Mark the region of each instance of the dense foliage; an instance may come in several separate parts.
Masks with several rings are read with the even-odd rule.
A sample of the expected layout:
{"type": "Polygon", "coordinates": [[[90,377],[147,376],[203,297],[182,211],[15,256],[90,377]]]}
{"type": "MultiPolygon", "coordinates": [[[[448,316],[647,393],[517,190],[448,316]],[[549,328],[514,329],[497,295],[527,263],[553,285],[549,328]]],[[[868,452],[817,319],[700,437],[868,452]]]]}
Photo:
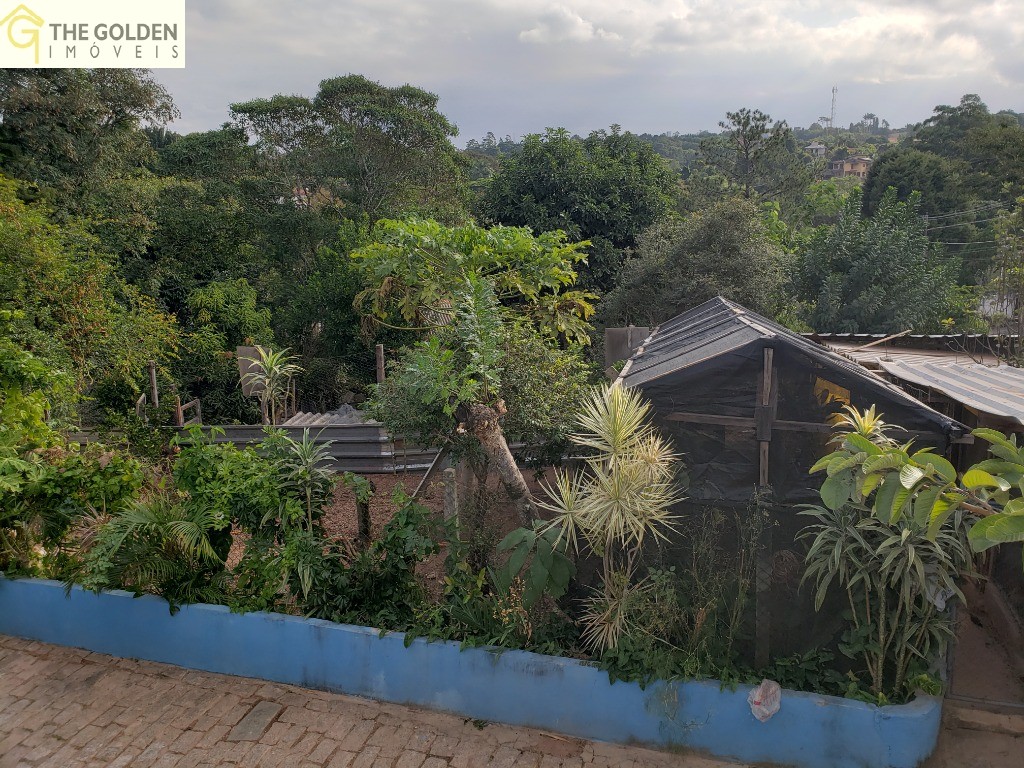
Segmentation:
{"type": "Polygon", "coordinates": [[[179,136],[166,128],[177,113],[168,93],[144,70],[6,70],[0,73],[0,571],[164,596],[170,605],[215,600],[238,610],[282,611],[451,639],[591,657],[616,678],[716,677],[729,681],[774,677],[783,683],[883,702],[935,687],[931,665],[952,631],[948,609],[975,552],[1024,539],[1024,451],[1013,438],[979,429],[993,456],[959,476],[944,458],[893,442],[873,413],[853,414],[822,463],[822,505],[805,510],[806,574],[821,602],[834,591],[849,603],[848,625],[832,652],[812,651],[753,670],[738,649],[751,635],[748,607],[768,516],[760,497],[741,515],[714,510],[681,522],[671,512],[681,490],[673,451],[648,423],[645,404],[621,387],[587,393],[595,374],[591,323],[656,325],[718,294],[799,328],[838,332],[924,332],[1024,329],[1023,123],[1017,113],[993,113],[972,94],[895,134],[871,112],[857,124],[796,129],[753,108],[729,112],[715,134],[636,136],[615,126],[579,138],[558,127],[517,141],[492,135],[456,150],[457,127],[438,110],[438,96],[411,85],[389,87],[354,74],[324,79],[314,96],[277,95],[233,103],[230,122],[215,130],[179,136]],[[325,444],[273,429],[292,408],[325,411],[369,397],[368,412],[395,434],[440,448],[462,464],[461,505],[444,519],[399,490],[376,537],[369,523],[370,480],[347,475],[364,512],[354,540],[329,534],[323,520],[336,483],[325,444]],[[206,423],[267,423],[262,441],[241,450],[198,428],[169,440],[174,399],[200,399],[206,423]],[[501,539],[487,523],[498,504],[491,473],[497,475],[523,525],[501,539]],[[543,501],[535,500],[522,468],[550,469],[571,454],[576,466],[560,472],[543,501]],[[857,155],[875,159],[867,178],[832,178],[824,164],[857,155]],[[687,554],[667,565],[657,545],[671,535],[687,554]],[[106,442],[69,440],[69,427],[105,430],[106,442]],[[256,347],[248,374],[239,373],[238,347],[256,347]],[[148,404],[150,370],[162,395],[162,409],[148,404]],[[377,383],[376,344],[388,358],[384,380],[377,383]],[[432,592],[422,574],[427,567],[444,574],[432,592]]]}

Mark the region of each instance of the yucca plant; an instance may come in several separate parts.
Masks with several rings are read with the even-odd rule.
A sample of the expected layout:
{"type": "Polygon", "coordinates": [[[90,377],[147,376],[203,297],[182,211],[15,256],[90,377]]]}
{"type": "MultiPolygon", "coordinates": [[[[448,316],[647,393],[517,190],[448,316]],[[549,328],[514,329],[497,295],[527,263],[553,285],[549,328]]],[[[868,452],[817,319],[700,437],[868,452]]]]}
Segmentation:
{"type": "Polygon", "coordinates": [[[285,406],[291,381],[295,376],[303,371],[302,367],[294,363],[297,357],[289,355],[287,347],[277,352],[257,346],[258,357],[242,359],[254,365],[242,378],[242,384],[252,385],[260,400],[264,423],[277,424],[278,408],[285,406]]]}
{"type": "Polygon", "coordinates": [[[309,429],[304,429],[301,442],[285,437],[286,451],[281,460],[281,467],[284,472],[283,485],[288,491],[299,497],[304,509],[307,530],[313,531],[314,526],[314,510],[318,510],[327,502],[336,479],[331,467],[332,459],[330,451],[331,441],[319,442],[310,435],[309,429]]]}
{"type": "Polygon", "coordinates": [[[577,553],[588,550],[602,559],[602,586],[591,599],[584,617],[584,640],[598,652],[614,648],[629,622],[629,603],[636,588],[635,577],[644,543],[651,538],[664,539],[675,524],[671,509],[680,498],[675,487],[675,456],[669,444],[649,422],[650,406],[637,391],[616,384],[595,389],[584,404],[578,419],[579,431],[570,438],[574,444],[591,451],[584,470],[575,474],[559,473],[553,485],[543,486],[547,498],[538,504],[555,514],[548,527],[559,529],[559,539],[564,538],[577,553]]]}

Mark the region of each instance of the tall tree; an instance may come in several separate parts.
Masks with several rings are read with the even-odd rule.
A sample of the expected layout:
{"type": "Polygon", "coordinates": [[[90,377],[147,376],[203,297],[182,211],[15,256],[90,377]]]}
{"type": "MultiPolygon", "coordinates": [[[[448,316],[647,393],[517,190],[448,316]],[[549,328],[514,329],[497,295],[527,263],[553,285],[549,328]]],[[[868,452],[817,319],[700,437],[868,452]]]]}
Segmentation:
{"type": "Polygon", "coordinates": [[[549,129],[543,134],[527,135],[519,151],[502,156],[500,169],[487,182],[477,208],[483,222],[529,227],[536,232],[562,230],[570,239],[591,241],[589,262],[579,268],[586,286],[604,291],[612,288],[626,250],[635,247],[638,234],[673,209],[678,190],[678,179],[648,143],[614,125],[610,131],[594,131],[585,140],[572,136],[564,129],[549,129]]]}
{"type": "Polygon", "coordinates": [[[28,205],[19,199],[17,182],[0,175],[0,307],[17,313],[5,329],[13,344],[34,354],[44,365],[67,376],[74,384],[53,404],[61,418],[73,415],[75,402],[85,393],[99,398],[102,405],[127,409],[137,396],[148,360],[166,364],[173,356],[178,334],[173,318],[159,311],[153,302],[120,279],[109,256],[95,251],[95,239],[79,226],[55,224],[50,210],[41,204],[28,205]]]}
{"type": "Polygon", "coordinates": [[[837,332],[876,332],[891,333],[911,329],[921,332],[939,332],[954,310],[958,264],[954,258],[943,258],[929,241],[919,212],[920,194],[914,193],[907,202],[900,202],[895,189],[889,188],[871,217],[861,217],[861,191],[855,190],[850,196],[839,220],[834,226],[819,230],[802,256],[799,281],[802,297],[810,302],[809,323],[815,330],[837,332]]]}
{"type": "Polygon", "coordinates": [[[786,198],[802,191],[813,178],[810,166],[798,151],[793,133],[785,121],[773,122],[770,116],[758,110],[743,108],[735,112],[727,112],[725,121],[719,122],[722,134],[707,137],[700,142],[699,157],[705,174],[721,177],[730,192],[737,190],[745,198],[786,198]]]}
{"type": "Polygon", "coordinates": [[[322,81],[316,97],[280,96],[231,105],[233,121],[255,139],[264,161],[277,169],[281,185],[277,196],[297,196],[345,207],[349,216],[364,214],[373,222],[380,218],[414,212],[457,220],[464,215],[464,162],[450,139],[458,134],[456,126],[437,110],[438,96],[413,86],[388,87],[353,74],[322,81]]]}
{"type": "Polygon", "coordinates": [[[777,315],[784,306],[789,257],[768,232],[762,211],[752,201],[736,198],[721,201],[682,220],[667,220],[652,228],[641,237],[637,256],[625,268],[619,285],[600,305],[600,323],[606,326],[625,324],[656,325],[717,295],[721,295],[767,315],[777,315]]]}
{"type": "Polygon", "coordinates": [[[100,240],[102,247],[113,254],[140,254],[147,248],[155,227],[151,216],[159,188],[148,169],[156,157],[143,126],[163,126],[178,114],[169,95],[147,70],[119,69],[8,69],[0,71],[0,171],[34,185],[62,221],[78,217],[100,240]]]}

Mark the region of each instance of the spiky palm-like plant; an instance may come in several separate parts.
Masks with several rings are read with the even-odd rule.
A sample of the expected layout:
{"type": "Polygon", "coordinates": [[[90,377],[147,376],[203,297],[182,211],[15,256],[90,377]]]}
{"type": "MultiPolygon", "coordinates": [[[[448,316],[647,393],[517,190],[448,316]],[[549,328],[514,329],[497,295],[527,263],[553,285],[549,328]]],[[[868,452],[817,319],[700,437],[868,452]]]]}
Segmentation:
{"type": "Polygon", "coordinates": [[[288,354],[288,347],[277,352],[257,346],[258,357],[242,359],[253,364],[252,368],[242,377],[242,383],[253,386],[259,398],[265,423],[276,424],[279,405],[285,405],[289,387],[293,377],[302,372],[303,368],[293,362],[298,358],[288,354]]]}
{"type": "Polygon", "coordinates": [[[835,415],[835,433],[829,442],[842,444],[848,435],[855,434],[862,436],[880,447],[891,447],[896,445],[896,441],[888,435],[891,431],[902,429],[883,420],[884,414],[875,412],[877,407],[873,404],[862,412],[850,405],[844,406],[843,411],[835,415]]]}
{"type": "Polygon", "coordinates": [[[333,441],[319,442],[311,436],[308,428],[303,430],[303,436],[301,442],[285,437],[285,443],[288,449],[282,460],[282,468],[286,473],[283,478],[284,486],[299,497],[305,512],[307,530],[314,531],[314,509],[319,509],[327,502],[335,482],[335,475],[331,467],[332,460],[330,449],[333,441]]]}
{"type": "Polygon", "coordinates": [[[123,588],[140,593],[158,594],[168,600],[173,608],[178,604],[202,601],[214,602],[223,599],[224,558],[230,545],[229,525],[208,508],[182,499],[160,495],[148,500],[133,503],[111,514],[83,544],[84,566],[83,585],[95,589],[123,588]]]}
{"type": "Polygon", "coordinates": [[[570,437],[574,443],[591,451],[584,470],[576,474],[559,473],[553,486],[543,487],[548,498],[539,505],[555,514],[550,526],[557,526],[577,553],[588,550],[602,558],[602,586],[592,599],[586,613],[584,639],[598,651],[614,648],[627,625],[629,601],[637,588],[634,578],[643,545],[650,537],[664,539],[676,520],[670,509],[680,498],[675,487],[675,465],[677,458],[669,444],[648,421],[651,408],[638,391],[614,384],[593,390],[578,418],[579,432],[570,437]]]}

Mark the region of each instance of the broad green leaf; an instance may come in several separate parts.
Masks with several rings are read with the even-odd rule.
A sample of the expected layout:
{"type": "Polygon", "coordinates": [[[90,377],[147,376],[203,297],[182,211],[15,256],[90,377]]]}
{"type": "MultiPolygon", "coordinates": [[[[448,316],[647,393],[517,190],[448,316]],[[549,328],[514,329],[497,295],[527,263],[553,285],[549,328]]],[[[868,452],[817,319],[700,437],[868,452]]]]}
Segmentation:
{"type": "Polygon", "coordinates": [[[846,436],[845,441],[858,451],[863,452],[871,456],[878,455],[882,452],[881,448],[873,443],[867,438],[862,435],[856,433],[852,433],[846,436]]]}
{"type": "Polygon", "coordinates": [[[522,541],[519,545],[512,553],[509,558],[507,565],[508,570],[513,577],[520,572],[530,552],[531,547],[526,541],[522,541]]]}
{"type": "Polygon", "coordinates": [[[932,510],[939,496],[948,486],[942,486],[938,485],[936,486],[924,489],[919,492],[913,504],[913,513],[915,521],[920,525],[926,526],[932,518],[932,510]]]}
{"type": "Polygon", "coordinates": [[[518,528],[509,533],[497,546],[498,551],[506,551],[515,547],[519,546],[519,544],[524,542],[531,548],[536,538],[536,534],[533,530],[526,528],[518,528]]]}
{"type": "Polygon", "coordinates": [[[925,476],[925,472],[920,468],[909,464],[902,467],[900,471],[900,481],[905,489],[911,489],[925,476]]]}
{"type": "Polygon", "coordinates": [[[527,588],[524,592],[524,604],[528,609],[542,595],[548,584],[549,578],[549,571],[541,561],[540,558],[534,558],[530,568],[529,577],[527,588]]]}
{"type": "Polygon", "coordinates": [[[987,459],[973,465],[972,469],[979,469],[997,475],[1003,475],[1008,473],[1019,474],[1024,469],[1024,465],[1014,462],[998,459],[987,459]]]}
{"type": "Polygon", "coordinates": [[[985,471],[976,468],[972,468],[965,473],[962,479],[962,483],[964,487],[969,489],[980,488],[997,488],[1001,490],[1007,490],[1011,487],[1008,482],[985,471]]]}
{"type": "Polygon", "coordinates": [[[888,521],[891,519],[893,504],[895,498],[898,491],[904,490],[898,479],[895,475],[890,475],[882,482],[877,493],[876,492],[873,508],[873,512],[876,517],[881,520],[888,521]]]}
{"type": "Polygon", "coordinates": [[[930,449],[926,449],[918,452],[913,457],[916,462],[923,466],[928,466],[946,482],[949,483],[955,482],[957,474],[955,469],[951,463],[943,457],[931,453],[930,449]]]}
{"type": "Polygon", "coordinates": [[[827,475],[833,476],[857,466],[862,462],[865,457],[861,452],[853,456],[845,455],[838,456],[830,462],[827,468],[827,475]]]}
{"type": "Polygon", "coordinates": [[[973,435],[981,438],[994,445],[998,445],[1016,453],[1019,449],[1015,441],[1012,440],[1002,433],[996,430],[985,428],[979,428],[972,431],[973,435]]]}
{"type": "Polygon", "coordinates": [[[840,509],[850,498],[850,494],[852,489],[852,485],[849,481],[845,481],[832,477],[828,477],[822,485],[820,493],[823,502],[829,509],[836,510],[840,509]]]}
{"type": "Polygon", "coordinates": [[[875,490],[885,477],[885,475],[880,473],[875,473],[864,476],[861,489],[862,494],[865,498],[868,496],[875,490]]]}
{"type": "Polygon", "coordinates": [[[1010,514],[1001,513],[992,515],[976,522],[972,527],[968,535],[972,548],[976,552],[981,552],[999,544],[1024,541],[1024,513],[1010,514]]]}
{"type": "Polygon", "coordinates": [[[1002,513],[1011,515],[1024,514],[1024,498],[1017,497],[1011,500],[1006,503],[1003,508],[1002,513]]]}
{"type": "Polygon", "coordinates": [[[899,468],[906,464],[909,458],[905,452],[894,449],[878,455],[869,457],[864,463],[862,469],[863,473],[870,473],[899,468]]]}
{"type": "Polygon", "coordinates": [[[809,470],[809,474],[814,474],[827,468],[830,463],[839,455],[847,455],[846,452],[833,452],[819,459],[809,470]]]}

